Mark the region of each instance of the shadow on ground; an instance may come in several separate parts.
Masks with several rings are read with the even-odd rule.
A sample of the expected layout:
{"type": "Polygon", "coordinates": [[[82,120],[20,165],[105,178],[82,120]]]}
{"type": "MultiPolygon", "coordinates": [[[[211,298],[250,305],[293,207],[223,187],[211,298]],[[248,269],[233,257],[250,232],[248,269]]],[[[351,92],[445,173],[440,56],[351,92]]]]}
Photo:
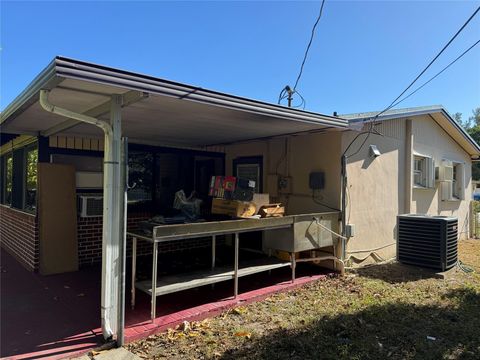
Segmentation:
{"type": "Polygon", "coordinates": [[[439,273],[432,269],[421,268],[419,267],[402,264],[398,262],[371,266],[355,269],[355,273],[361,276],[381,280],[392,284],[405,282],[416,281],[424,279],[441,278],[443,277],[439,273]]]}
{"type": "Polygon", "coordinates": [[[380,305],[373,305],[364,310],[355,313],[322,318],[302,328],[277,331],[267,335],[245,341],[241,347],[229,351],[223,355],[222,359],[480,359],[480,295],[473,289],[451,290],[445,297],[449,306],[433,305],[415,306],[411,304],[403,303],[380,305]]]}

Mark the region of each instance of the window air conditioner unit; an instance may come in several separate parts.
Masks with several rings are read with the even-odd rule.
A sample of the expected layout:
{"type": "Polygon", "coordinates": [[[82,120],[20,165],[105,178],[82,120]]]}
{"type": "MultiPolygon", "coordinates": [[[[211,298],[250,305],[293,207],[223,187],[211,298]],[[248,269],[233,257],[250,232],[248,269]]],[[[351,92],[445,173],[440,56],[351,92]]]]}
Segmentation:
{"type": "Polygon", "coordinates": [[[78,212],[81,217],[98,217],[103,215],[103,196],[78,196],[78,212]]]}
{"type": "Polygon", "coordinates": [[[453,183],[449,181],[444,181],[440,183],[440,197],[442,201],[448,201],[453,199],[453,183]]]}
{"type": "Polygon", "coordinates": [[[445,181],[453,181],[453,175],[454,171],[453,164],[451,161],[442,161],[441,165],[440,166],[436,168],[436,180],[444,182],[445,181]]]}

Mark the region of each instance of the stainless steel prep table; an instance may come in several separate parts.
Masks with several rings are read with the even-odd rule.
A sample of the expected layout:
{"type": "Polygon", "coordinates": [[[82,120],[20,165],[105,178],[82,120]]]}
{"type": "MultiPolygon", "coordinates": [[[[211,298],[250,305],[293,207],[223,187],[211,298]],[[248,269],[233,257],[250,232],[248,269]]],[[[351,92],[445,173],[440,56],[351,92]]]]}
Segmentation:
{"type": "MultiPolygon", "coordinates": [[[[295,228],[299,215],[290,215],[282,217],[274,218],[246,219],[197,223],[154,226],[152,232],[152,236],[147,236],[139,232],[127,232],[128,236],[132,238],[132,273],[131,292],[132,296],[131,303],[133,309],[135,305],[135,292],[137,288],[151,296],[151,319],[154,320],[156,313],[156,297],[162,295],[228,280],[234,280],[234,297],[238,296],[238,278],[245,276],[286,266],[290,266],[292,270],[292,281],[295,281],[295,272],[296,262],[294,253],[290,252],[290,261],[284,261],[271,257],[259,261],[247,262],[243,268],[239,270],[239,233],[255,231],[277,230],[295,228]],[[211,269],[207,271],[202,271],[174,276],[167,276],[158,281],[157,277],[158,255],[158,244],[167,241],[178,241],[201,237],[212,237],[212,256],[211,269]],[[144,240],[152,244],[153,249],[152,264],[152,280],[136,282],[136,268],[137,240],[144,240]],[[215,268],[215,258],[216,236],[234,234],[234,269],[224,267],[220,268],[215,268]]],[[[302,215],[302,219],[309,218],[312,222],[318,222],[319,217],[325,214],[310,214],[302,215]]],[[[331,256],[308,259],[309,261],[326,259],[339,260],[331,256]]]]}

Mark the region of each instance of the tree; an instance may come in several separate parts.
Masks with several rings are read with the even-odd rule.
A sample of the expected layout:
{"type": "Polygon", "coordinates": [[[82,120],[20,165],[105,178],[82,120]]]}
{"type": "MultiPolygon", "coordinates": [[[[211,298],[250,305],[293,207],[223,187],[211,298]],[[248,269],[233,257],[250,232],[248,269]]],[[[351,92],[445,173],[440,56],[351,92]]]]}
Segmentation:
{"type": "Polygon", "coordinates": [[[472,112],[473,116],[469,117],[469,122],[474,124],[474,126],[480,126],[480,107],[475,108],[477,109],[472,110],[472,112]]]}
{"type": "MultiPolygon", "coordinates": [[[[462,113],[455,113],[453,116],[456,121],[465,128],[467,132],[473,139],[477,144],[480,144],[480,107],[475,108],[477,109],[472,110],[472,115],[466,121],[462,121],[462,113]]],[[[475,161],[472,165],[472,180],[480,180],[480,163],[475,161]]]]}

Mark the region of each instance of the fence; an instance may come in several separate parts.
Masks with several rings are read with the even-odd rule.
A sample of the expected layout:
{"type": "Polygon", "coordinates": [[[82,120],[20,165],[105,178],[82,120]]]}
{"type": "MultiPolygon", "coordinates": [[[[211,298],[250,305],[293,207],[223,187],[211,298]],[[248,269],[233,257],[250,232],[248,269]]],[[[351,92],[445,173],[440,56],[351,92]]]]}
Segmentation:
{"type": "Polygon", "coordinates": [[[473,200],[470,204],[470,237],[473,238],[480,238],[480,201],[478,201],[473,200]]]}

